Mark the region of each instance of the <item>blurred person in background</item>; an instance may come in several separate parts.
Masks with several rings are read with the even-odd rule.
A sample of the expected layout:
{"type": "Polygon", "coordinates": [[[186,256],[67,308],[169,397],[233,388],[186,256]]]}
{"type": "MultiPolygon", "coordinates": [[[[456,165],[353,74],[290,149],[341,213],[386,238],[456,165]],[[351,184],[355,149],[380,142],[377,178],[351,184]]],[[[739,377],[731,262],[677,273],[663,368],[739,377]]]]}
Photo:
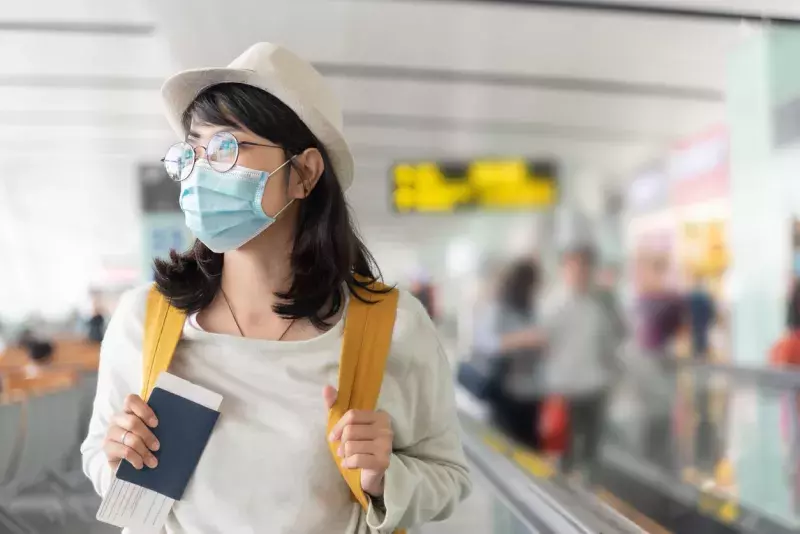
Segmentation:
{"type": "Polygon", "coordinates": [[[687,324],[685,300],[675,291],[668,288],[667,282],[668,260],[661,255],[644,257],[639,265],[638,294],[636,312],[638,325],[637,342],[641,357],[647,360],[646,370],[641,382],[647,386],[641,390],[643,396],[642,402],[647,408],[644,436],[644,455],[657,465],[669,471],[673,470],[674,446],[672,427],[673,407],[676,387],[674,365],[675,359],[674,346],[681,331],[687,324]]]}
{"type": "Polygon", "coordinates": [[[772,365],[779,366],[800,367],[800,284],[795,280],[787,305],[786,320],[786,330],[784,335],[772,348],[770,354],[770,361],[772,365]]]}
{"type": "Polygon", "coordinates": [[[627,328],[622,310],[618,293],[619,267],[614,264],[607,263],[598,268],[595,285],[598,297],[608,312],[610,318],[617,331],[617,336],[622,340],[627,334],[627,328]]]}
{"type": "Polygon", "coordinates": [[[583,242],[566,245],[561,253],[560,282],[547,297],[543,306],[541,320],[545,346],[543,372],[547,390],[550,394],[564,397],[567,401],[569,422],[568,444],[562,458],[562,470],[567,474],[577,473],[589,485],[596,483],[600,449],[602,441],[608,396],[618,370],[617,353],[621,340],[618,327],[608,312],[604,298],[595,285],[595,265],[596,253],[593,245],[583,242]]]}
{"type": "MultiPolygon", "coordinates": [[[[470,488],[467,465],[460,442],[450,366],[434,326],[421,304],[405,291],[400,293],[393,336],[377,411],[349,411],[329,435],[327,425],[330,408],[334,406],[346,309],[350,300],[385,291],[374,285],[380,273],[350,219],[344,192],[353,179],[353,159],[340,129],[341,109],[329,85],[310,64],[282,47],[263,42],[250,48],[227,68],[188,70],[168,79],[162,90],[170,121],[188,140],[172,147],[165,158],[166,172],[181,183],[180,203],[197,241],[191,249],[155,263],[156,289],[187,316],[170,372],[223,395],[221,414],[185,494],[169,513],[165,533],[238,532],[366,534],[413,527],[450,516],[470,488]],[[343,467],[360,470],[360,483],[369,505],[365,511],[355,502],[331,455],[330,443],[338,443],[343,467]]],[[[97,391],[89,433],[82,447],[84,470],[101,495],[108,491],[116,465],[125,460],[137,469],[157,467],[156,416],[141,397],[142,351],[146,301],[152,287],[146,285],[122,297],[103,342],[97,391]]]]}
{"type": "MultiPolygon", "coordinates": [[[[707,287],[707,281],[701,272],[694,272],[692,276],[692,285],[686,297],[686,310],[688,317],[688,322],[691,356],[695,361],[704,361],[712,357],[710,343],[711,330],[716,320],[716,309],[713,298],[707,287]]],[[[696,383],[694,395],[695,408],[697,419],[695,435],[695,465],[701,472],[713,473],[719,457],[717,432],[711,414],[711,399],[708,388],[696,383]]]]}
{"type": "Polygon", "coordinates": [[[703,275],[697,271],[692,278],[692,286],[687,296],[687,308],[691,343],[691,355],[696,360],[704,360],[710,357],[710,333],[715,322],[717,313],[713,298],[707,287],[706,281],[703,275]]]}
{"type": "Polygon", "coordinates": [[[418,299],[425,309],[431,319],[435,322],[437,318],[435,302],[435,293],[433,285],[427,275],[417,274],[419,275],[414,276],[410,285],[410,291],[413,296],[418,299]]]}
{"type": "Polygon", "coordinates": [[[35,334],[31,328],[24,328],[20,333],[18,343],[25,351],[28,358],[28,362],[25,367],[25,377],[29,379],[40,377],[52,361],[54,350],[53,344],[51,342],[41,338],[35,334]]]}
{"type": "Polygon", "coordinates": [[[538,368],[541,340],[532,329],[535,323],[536,313],[535,307],[540,281],[540,271],[537,263],[529,258],[510,264],[500,281],[494,301],[486,304],[476,323],[475,349],[481,357],[491,360],[498,384],[488,399],[495,424],[503,431],[516,440],[533,448],[539,448],[537,425],[542,395],[541,376],[538,368]]]}
{"type": "Polygon", "coordinates": [[[675,355],[670,352],[682,327],[686,326],[684,300],[677,292],[668,288],[667,283],[668,262],[663,256],[655,256],[644,260],[640,270],[637,305],[636,310],[639,325],[637,335],[639,345],[655,357],[662,359],[671,358],[675,355]]]}
{"type": "MultiPolygon", "coordinates": [[[[781,430],[791,486],[795,489],[796,498],[794,504],[796,510],[800,511],[800,392],[791,392],[781,399],[781,430]]],[[[770,363],[777,367],[800,371],[800,284],[795,278],[789,300],[787,304],[786,323],[786,331],[784,335],[773,347],[770,353],[770,363]]]]}
{"type": "Polygon", "coordinates": [[[93,295],[92,300],[92,315],[87,322],[87,337],[90,342],[97,343],[101,343],[105,334],[106,326],[106,320],[102,304],[98,295],[93,295]]]}

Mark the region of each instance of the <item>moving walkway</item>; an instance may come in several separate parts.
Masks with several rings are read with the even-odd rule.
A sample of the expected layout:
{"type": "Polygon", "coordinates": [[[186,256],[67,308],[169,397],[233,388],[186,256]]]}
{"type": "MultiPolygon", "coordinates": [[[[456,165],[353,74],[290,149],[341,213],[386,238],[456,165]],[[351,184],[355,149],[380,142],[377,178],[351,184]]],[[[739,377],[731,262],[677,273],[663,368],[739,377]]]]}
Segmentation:
{"type": "Polygon", "coordinates": [[[426,534],[486,532],[512,534],[551,532],[559,534],[633,532],[727,534],[731,533],[784,534],[800,531],[800,440],[798,436],[800,397],[800,372],[686,362],[660,366],[662,386],[652,388],[653,377],[633,377],[653,399],[632,396],[621,386],[610,405],[597,488],[590,490],[560,476],[554,460],[520,446],[493,429],[486,416],[469,403],[460,402],[465,449],[473,469],[476,492],[452,520],[422,530],[426,534]],[[661,425],[663,443],[654,443],[652,427],[661,425]]]}

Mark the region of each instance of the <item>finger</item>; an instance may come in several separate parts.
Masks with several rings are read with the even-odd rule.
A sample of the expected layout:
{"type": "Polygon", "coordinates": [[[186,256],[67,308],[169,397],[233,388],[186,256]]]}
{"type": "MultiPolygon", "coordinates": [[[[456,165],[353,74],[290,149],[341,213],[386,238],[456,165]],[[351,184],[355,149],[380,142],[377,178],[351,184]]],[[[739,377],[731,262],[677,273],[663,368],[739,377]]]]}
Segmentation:
{"type": "Polygon", "coordinates": [[[119,442],[124,445],[136,451],[148,467],[153,468],[157,466],[158,462],[156,458],[145,443],[140,437],[133,433],[120,428],[121,436],[119,442]]]}
{"type": "Polygon", "coordinates": [[[323,389],[323,395],[327,409],[330,410],[335,403],[338,395],[338,393],[336,389],[329,385],[323,389]]]}
{"type": "Polygon", "coordinates": [[[144,464],[141,456],[133,449],[115,441],[108,440],[104,446],[104,451],[107,457],[110,462],[116,462],[122,460],[128,461],[135,469],[139,470],[143,468],[144,464]]]}
{"type": "Polygon", "coordinates": [[[370,441],[381,437],[384,433],[375,425],[348,425],[343,431],[340,440],[343,444],[352,441],[370,441]]]}
{"type": "Polygon", "coordinates": [[[346,458],[342,460],[343,466],[350,469],[364,469],[374,471],[380,471],[385,470],[388,466],[387,462],[379,458],[378,456],[370,454],[357,454],[346,458]]]}
{"type": "Polygon", "coordinates": [[[127,413],[134,414],[151,427],[156,427],[158,423],[157,417],[151,408],[137,395],[128,395],[124,402],[124,411],[127,413]]]}
{"type": "Polygon", "coordinates": [[[349,457],[360,454],[371,454],[376,455],[381,453],[385,449],[385,444],[377,440],[370,440],[368,441],[349,441],[340,445],[338,452],[340,457],[349,457]]]}
{"type": "MultiPolygon", "coordinates": [[[[126,430],[142,439],[149,449],[154,451],[159,449],[160,445],[157,439],[150,429],[136,415],[127,414],[117,414],[112,420],[113,424],[119,427],[124,431],[126,430]]],[[[110,436],[116,440],[121,440],[121,434],[118,436],[110,436]]]]}
{"type": "Polygon", "coordinates": [[[349,425],[366,425],[374,423],[376,420],[376,413],[372,411],[358,410],[350,410],[339,420],[332,430],[329,437],[330,441],[336,441],[341,439],[342,433],[345,427],[349,425]]]}

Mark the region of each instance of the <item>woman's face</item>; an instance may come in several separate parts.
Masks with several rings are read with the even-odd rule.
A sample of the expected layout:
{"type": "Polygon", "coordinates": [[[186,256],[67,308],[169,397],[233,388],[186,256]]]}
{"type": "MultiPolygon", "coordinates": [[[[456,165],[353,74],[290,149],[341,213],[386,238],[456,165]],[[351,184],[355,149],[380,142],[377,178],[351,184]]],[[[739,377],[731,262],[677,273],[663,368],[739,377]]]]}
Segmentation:
{"type": "Polygon", "coordinates": [[[295,178],[289,182],[299,182],[292,169],[292,164],[287,164],[276,173],[274,172],[288,160],[285,151],[280,148],[275,148],[276,143],[261,137],[242,127],[218,126],[199,123],[193,121],[186,141],[195,148],[199,158],[205,158],[205,150],[198,147],[206,147],[213,136],[220,132],[229,132],[236,138],[239,143],[237,166],[271,173],[266,185],[261,204],[264,211],[268,216],[274,216],[290,203],[293,198],[298,198],[287,180],[287,176],[295,178]],[[254,143],[273,146],[256,146],[241,143],[254,143]]]}

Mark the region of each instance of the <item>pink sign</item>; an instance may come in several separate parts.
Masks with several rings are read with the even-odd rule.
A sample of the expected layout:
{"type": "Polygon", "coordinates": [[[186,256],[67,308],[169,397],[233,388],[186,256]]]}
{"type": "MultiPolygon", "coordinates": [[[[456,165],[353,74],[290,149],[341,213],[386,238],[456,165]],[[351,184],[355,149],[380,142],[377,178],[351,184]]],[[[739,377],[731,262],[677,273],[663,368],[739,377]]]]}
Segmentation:
{"type": "Polygon", "coordinates": [[[730,158],[728,129],[722,126],[717,126],[699,135],[681,142],[671,151],[668,172],[670,179],[670,196],[672,205],[685,205],[703,202],[724,197],[729,194],[730,158]]]}

